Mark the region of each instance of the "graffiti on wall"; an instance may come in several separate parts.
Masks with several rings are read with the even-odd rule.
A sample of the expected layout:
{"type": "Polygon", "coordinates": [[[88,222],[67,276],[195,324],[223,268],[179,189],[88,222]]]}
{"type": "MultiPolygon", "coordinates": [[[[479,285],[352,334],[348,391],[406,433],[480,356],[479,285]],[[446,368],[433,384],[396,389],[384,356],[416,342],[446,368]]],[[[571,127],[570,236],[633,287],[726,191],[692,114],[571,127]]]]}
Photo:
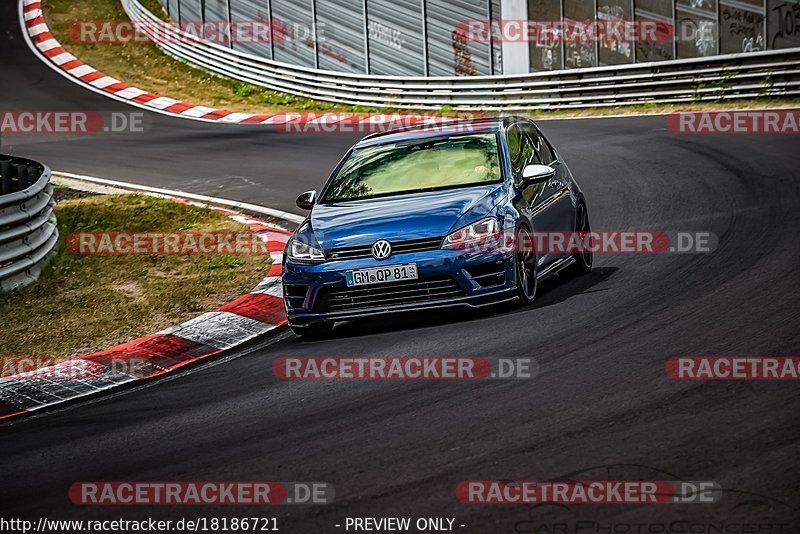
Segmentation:
{"type": "MultiPolygon", "coordinates": [[[[613,38],[609,35],[599,42],[599,47],[603,50],[609,52],[612,56],[618,54],[623,62],[632,60],[633,56],[633,48],[631,42],[613,38]]],[[[608,27],[612,27],[614,23],[622,23],[626,18],[625,9],[620,5],[599,5],[597,13],[597,20],[605,22],[608,27]]]]}
{"type": "Polygon", "coordinates": [[[468,37],[465,32],[457,31],[453,31],[451,41],[454,55],[455,71],[455,76],[473,76],[477,75],[477,70],[474,61],[472,60],[468,45],[468,37]]]}
{"type": "Polygon", "coordinates": [[[764,32],[764,16],[755,12],[731,6],[723,5],[720,12],[721,26],[721,53],[753,52],[765,49],[764,32]]]}
{"type": "Polygon", "coordinates": [[[680,44],[688,43],[688,46],[694,50],[690,57],[705,57],[717,54],[717,46],[716,31],[717,25],[714,20],[701,19],[697,19],[686,17],[678,21],[680,36],[680,44]]]}
{"type": "Polygon", "coordinates": [[[800,46],[800,2],[792,2],[773,0],[769,0],[768,5],[768,43],[772,49],[796,47],[800,46]]]}
{"type": "Polygon", "coordinates": [[[545,27],[543,30],[543,36],[533,42],[535,57],[534,65],[538,68],[544,70],[552,70],[561,68],[559,54],[562,38],[557,30],[552,27],[545,27]]]}

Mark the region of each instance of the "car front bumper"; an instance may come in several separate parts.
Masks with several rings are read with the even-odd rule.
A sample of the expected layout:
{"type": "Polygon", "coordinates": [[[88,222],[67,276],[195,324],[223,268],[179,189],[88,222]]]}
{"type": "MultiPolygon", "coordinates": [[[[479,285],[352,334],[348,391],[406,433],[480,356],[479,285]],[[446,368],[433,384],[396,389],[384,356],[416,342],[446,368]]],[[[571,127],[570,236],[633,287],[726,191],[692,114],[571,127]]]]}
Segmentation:
{"type": "Polygon", "coordinates": [[[513,254],[496,251],[471,253],[452,250],[435,250],[395,255],[381,262],[370,258],[334,261],[313,265],[296,264],[287,259],[283,271],[283,286],[287,317],[292,325],[302,325],[322,321],[346,320],[390,313],[397,313],[457,306],[476,308],[516,298],[516,285],[513,254]],[[346,271],[375,267],[388,267],[410,263],[416,263],[419,279],[414,281],[371,285],[347,288],[346,271]]]}

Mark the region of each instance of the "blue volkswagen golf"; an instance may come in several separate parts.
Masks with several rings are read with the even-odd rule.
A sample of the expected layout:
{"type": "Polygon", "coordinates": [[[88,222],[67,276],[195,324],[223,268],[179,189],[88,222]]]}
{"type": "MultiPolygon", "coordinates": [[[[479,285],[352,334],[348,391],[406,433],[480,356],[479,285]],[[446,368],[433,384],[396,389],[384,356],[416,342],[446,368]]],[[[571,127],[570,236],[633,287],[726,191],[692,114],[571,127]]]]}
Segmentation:
{"type": "Polygon", "coordinates": [[[432,128],[419,127],[368,135],[349,150],[319,193],[309,190],[298,197],[297,206],[311,212],[288,241],[284,255],[283,293],[286,312],[291,328],[300,335],[318,337],[328,334],[336,321],[409,311],[460,306],[475,308],[516,299],[527,305],[535,299],[538,281],[564,270],[584,274],[592,269],[591,251],[555,253],[535,250],[536,246],[482,246],[493,237],[512,234],[517,242],[532,242],[534,232],[589,232],[589,221],[585,198],[565,163],[532,121],[519,117],[501,117],[449,123],[432,128]]]}

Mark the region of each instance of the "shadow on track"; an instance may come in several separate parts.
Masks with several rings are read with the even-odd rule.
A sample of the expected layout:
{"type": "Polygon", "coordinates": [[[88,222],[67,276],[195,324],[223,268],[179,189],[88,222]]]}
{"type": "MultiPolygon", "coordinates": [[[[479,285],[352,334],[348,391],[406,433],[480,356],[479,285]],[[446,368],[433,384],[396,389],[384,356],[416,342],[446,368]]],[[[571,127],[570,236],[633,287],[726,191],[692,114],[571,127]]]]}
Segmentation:
{"type": "MultiPolygon", "coordinates": [[[[522,307],[516,302],[503,303],[479,309],[467,309],[457,308],[401,313],[338,323],[332,334],[321,342],[332,339],[339,339],[391,332],[436,327],[458,323],[465,323],[494,316],[503,316],[524,313],[554,305],[581,294],[607,290],[597,290],[591,289],[615,274],[619,267],[603,267],[594,269],[589,275],[572,278],[556,276],[540,283],[536,302],[530,306],[522,307]]],[[[292,342],[309,343],[314,341],[306,342],[297,337],[292,342]]]]}

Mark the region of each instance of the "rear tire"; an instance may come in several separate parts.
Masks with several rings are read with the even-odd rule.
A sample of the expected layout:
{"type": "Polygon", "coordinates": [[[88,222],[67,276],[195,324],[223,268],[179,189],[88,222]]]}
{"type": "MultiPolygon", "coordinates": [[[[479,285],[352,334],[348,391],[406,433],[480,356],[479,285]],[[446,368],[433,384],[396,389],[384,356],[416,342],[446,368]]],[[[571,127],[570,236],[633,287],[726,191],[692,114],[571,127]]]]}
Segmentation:
{"type": "Polygon", "coordinates": [[[520,302],[524,305],[531,304],[535,300],[538,287],[537,275],[536,254],[533,245],[533,236],[527,228],[523,227],[518,230],[517,246],[515,252],[515,265],[517,292],[520,302]]]}
{"type": "Polygon", "coordinates": [[[317,322],[302,326],[296,325],[290,325],[290,327],[295,334],[301,337],[305,340],[319,340],[328,337],[332,332],[334,326],[334,322],[317,322]]]}
{"type": "MultiPolygon", "coordinates": [[[[573,254],[574,263],[565,270],[568,274],[576,276],[591,273],[593,264],[593,252],[589,248],[584,246],[584,249],[573,254]]],[[[576,214],[576,219],[575,230],[580,236],[581,245],[586,245],[584,236],[591,231],[587,210],[585,204],[581,203],[577,205],[576,214]]]]}

